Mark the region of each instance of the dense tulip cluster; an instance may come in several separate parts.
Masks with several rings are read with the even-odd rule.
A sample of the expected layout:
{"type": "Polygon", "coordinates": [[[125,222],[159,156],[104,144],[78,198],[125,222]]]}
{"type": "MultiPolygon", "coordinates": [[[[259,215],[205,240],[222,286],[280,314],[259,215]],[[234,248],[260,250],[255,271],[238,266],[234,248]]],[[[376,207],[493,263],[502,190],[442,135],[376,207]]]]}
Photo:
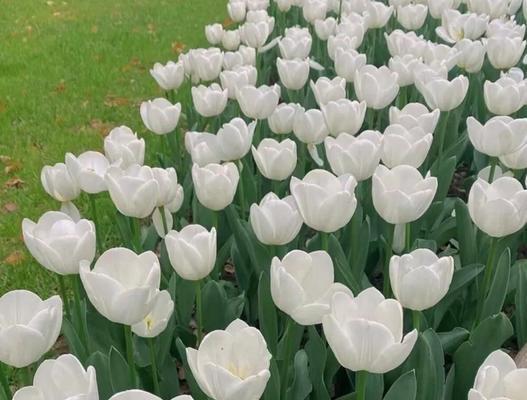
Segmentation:
{"type": "MultiPolygon", "coordinates": [[[[524,59],[527,1],[512,0],[228,0],[227,11],[232,23],[205,26],[205,36],[212,47],[193,49],[166,64],[156,63],[149,72],[165,95],[142,103],[139,111],[147,133],[120,126],[105,136],[103,153],[66,154],[65,162],[42,168],[41,180],[44,191],[60,203],[60,211],[48,211],[35,222],[25,219],[21,228],[27,249],[41,266],[57,274],[62,295],[45,300],[19,289],[0,296],[0,362],[26,372],[25,386],[14,393],[14,400],[258,400],[351,399],[362,400],[521,400],[527,391],[527,371],[500,348],[514,352],[527,344],[527,212],[527,81],[519,64],[524,59]],[[70,354],[41,362],[58,338],[61,328],[70,354]]],[[[0,370],[0,399],[13,396],[5,368],[0,370]]]]}

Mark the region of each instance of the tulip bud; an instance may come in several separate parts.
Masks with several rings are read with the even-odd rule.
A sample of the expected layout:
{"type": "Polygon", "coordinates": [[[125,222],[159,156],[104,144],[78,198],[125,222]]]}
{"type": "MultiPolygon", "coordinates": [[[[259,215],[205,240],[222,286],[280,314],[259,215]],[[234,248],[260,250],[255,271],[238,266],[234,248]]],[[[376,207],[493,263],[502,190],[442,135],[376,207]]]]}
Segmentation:
{"type": "Polygon", "coordinates": [[[194,164],[192,168],[192,178],[196,195],[200,203],[205,207],[215,211],[221,210],[231,204],[234,198],[240,176],[237,168],[235,164],[230,162],[225,164],[209,164],[203,167],[194,164]]]}
{"type": "Polygon", "coordinates": [[[84,192],[91,194],[96,194],[107,190],[104,177],[110,165],[108,159],[101,153],[93,151],[87,151],[76,157],[72,153],[67,153],[65,157],[65,163],[70,174],[84,192]]]}
{"type": "Polygon", "coordinates": [[[303,11],[303,16],[306,21],[313,24],[317,20],[321,20],[325,19],[327,11],[327,2],[323,0],[304,0],[302,9],[303,11]]]}
{"type": "Polygon", "coordinates": [[[411,129],[415,127],[421,127],[426,132],[434,132],[440,117],[440,111],[436,109],[430,113],[427,107],[420,103],[410,103],[400,110],[396,107],[390,107],[389,114],[389,118],[390,124],[398,124],[403,126],[408,129],[411,129]]]}
{"type": "Polygon", "coordinates": [[[423,4],[409,4],[404,6],[398,6],[396,9],[396,14],[398,22],[407,30],[417,30],[421,28],[424,24],[426,20],[428,13],[428,7],[423,4]]]}
{"type": "Polygon", "coordinates": [[[487,52],[489,61],[494,68],[504,70],[516,66],[522,56],[526,46],[526,41],[523,41],[521,37],[512,38],[504,36],[500,36],[498,37],[492,37],[487,40],[487,52]]]}
{"type": "Polygon", "coordinates": [[[512,78],[507,76],[503,76],[495,82],[486,81],[484,84],[484,99],[488,110],[494,114],[499,115],[510,115],[520,110],[525,104],[527,100],[527,85],[524,81],[518,82],[512,78]]]}
{"type": "Polygon", "coordinates": [[[95,226],[92,222],[85,219],[76,222],[70,217],[62,212],[48,211],[36,223],[26,218],[22,221],[22,229],[24,241],[30,253],[44,268],[61,275],[77,274],[79,269],[79,261],[84,260],[92,261],[95,256],[96,238],[95,226]]]}
{"type": "Polygon", "coordinates": [[[235,66],[232,70],[226,70],[221,72],[220,75],[221,84],[224,89],[228,90],[228,97],[231,99],[236,99],[236,94],[238,89],[244,86],[248,85],[252,86],[256,85],[257,79],[257,70],[255,67],[246,65],[235,66]]]}
{"type": "Polygon", "coordinates": [[[323,41],[327,41],[330,36],[334,35],[336,31],[337,21],[334,17],[330,17],[323,20],[316,20],[314,24],[315,31],[319,39],[323,41]]]}
{"type": "Polygon", "coordinates": [[[255,49],[261,49],[266,43],[271,33],[268,21],[260,21],[258,22],[247,22],[240,26],[239,29],[241,41],[246,45],[255,49]]]}
{"type": "Polygon", "coordinates": [[[355,13],[348,15],[342,19],[340,24],[337,25],[336,30],[336,35],[339,36],[343,35],[346,36],[355,42],[355,48],[359,47],[362,44],[366,30],[366,23],[365,18],[361,15],[355,13]]]}
{"type": "Polygon", "coordinates": [[[239,88],[236,97],[243,114],[252,119],[263,120],[269,117],[277,107],[280,97],[280,86],[276,85],[270,86],[264,85],[257,87],[247,85],[239,88]]]}
{"type": "Polygon", "coordinates": [[[415,167],[407,165],[400,165],[390,170],[383,165],[379,165],[376,170],[373,176],[372,196],[375,209],[384,220],[391,224],[402,224],[412,222],[418,219],[424,214],[431,204],[437,189],[437,179],[428,175],[424,178],[415,167]]]}
{"type": "Polygon", "coordinates": [[[432,133],[427,133],[420,127],[416,127],[408,129],[401,125],[396,124],[388,126],[384,133],[381,155],[382,162],[389,168],[394,168],[395,166],[404,164],[419,168],[426,158],[432,144],[433,138],[432,133]]]}
{"type": "Polygon", "coordinates": [[[205,28],[205,35],[207,40],[211,45],[215,46],[221,43],[224,33],[223,25],[219,23],[214,23],[216,24],[206,25],[205,28]]]}
{"type": "Polygon", "coordinates": [[[165,169],[161,168],[151,168],[154,180],[156,180],[158,185],[156,207],[166,206],[170,203],[177,197],[178,193],[183,188],[178,183],[178,179],[176,171],[174,168],[169,168],[165,169]]]}
{"type": "Polygon", "coordinates": [[[153,303],[152,308],[147,316],[140,322],[132,326],[132,332],[141,337],[148,338],[153,338],[161,334],[166,328],[174,310],[174,303],[168,291],[164,290],[158,293],[153,303]]]}
{"type": "Polygon", "coordinates": [[[303,108],[297,110],[294,121],[293,130],[294,133],[297,138],[304,143],[311,144],[317,144],[322,143],[329,133],[322,111],[318,109],[313,109],[305,111],[303,108]]]}
{"type": "Polygon", "coordinates": [[[228,99],[228,93],[226,89],[224,91],[218,84],[214,83],[208,87],[202,85],[192,88],[192,98],[196,110],[202,117],[212,117],[220,115],[225,110],[228,99]]]}
{"type": "Polygon", "coordinates": [[[111,130],[104,140],[104,148],[105,154],[108,160],[113,163],[121,162],[120,163],[121,168],[126,168],[133,164],[143,165],[145,152],[145,143],[144,139],[138,139],[137,135],[129,128],[125,126],[120,126],[111,130]]]}
{"type": "Polygon", "coordinates": [[[181,104],[172,105],[169,101],[163,98],[157,98],[146,102],[142,102],[140,109],[141,117],[146,128],[157,135],[163,135],[172,132],[177,127],[181,112],[181,104]]]}
{"type": "Polygon", "coordinates": [[[346,50],[342,48],[338,48],[335,53],[335,57],[334,62],[336,74],[340,77],[344,78],[348,82],[353,82],[354,80],[356,71],[360,70],[362,67],[366,65],[367,59],[365,54],[358,53],[357,51],[352,49],[346,50]]]}
{"type": "Polygon", "coordinates": [[[69,202],[76,199],[80,194],[80,188],[78,183],[70,173],[64,163],[58,163],[53,166],[44,166],[41,172],[41,182],[44,189],[51,197],[61,202],[69,202]]]}
{"type": "Polygon", "coordinates": [[[480,72],[484,62],[486,53],[486,46],[480,41],[472,41],[468,39],[463,39],[456,43],[455,47],[459,52],[461,56],[458,60],[457,65],[461,68],[470,73],[478,73],[480,72]]]}
{"type": "Polygon", "coordinates": [[[397,74],[397,82],[400,87],[405,87],[414,84],[416,67],[418,69],[418,65],[422,63],[422,60],[417,58],[411,54],[408,54],[404,56],[397,56],[390,58],[389,63],[389,69],[397,74]]]}
{"type": "Polygon", "coordinates": [[[301,180],[295,177],[291,177],[290,188],[291,193],[295,199],[301,215],[306,225],[315,230],[328,233],[334,232],[346,225],[351,219],[355,211],[357,203],[354,192],[357,183],[354,177],[350,175],[342,175],[338,177],[327,171],[319,169],[312,170],[301,180]]]}
{"type": "Polygon", "coordinates": [[[297,147],[295,142],[290,139],[286,139],[280,142],[273,139],[265,138],[260,143],[257,148],[252,145],[252,154],[259,171],[265,178],[273,180],[282,181],[286,179],[293,173],[297,163],[297,147]]]}
{"type": "Polygon", "coordinates": [[[230,1],[227,5],[227,9],[230,19],[234,21],[235,22],[241,22],[245,19],[246,13],[246,4],[245,0],[240,0],[236,1],[230,1]]]}
{"type": "Polygon", "coordinates": [[[260,399],[271,375],[269,370],[270,366],[271,355],[267,349],[267,345],[263,336],[259,330],[253,327],[249,327],[244,321],[237,319],[229,324],[225,330],[217,330],[207,334],[197,349],[190,348],[186,349],[188,363],[193,375],[202,391],[210,398],[221,400],[260,399]]]}
{"type": "Polygon", "coordinates": [[[209,49],[194,49],[189,51],[189,60],[191,67],[192,74],[199,80],[204,81],[212,81],[216,80],[220,73],[223,62],[223,54],[219,48],[211,48],[209,49]]]}
{"type": "Polygon", "coordinates": [[[277,57],[276,63],[280,81],[285,88],[292,90],[299,90],[304,87],[309,76],[310,68],[309,59],[302,60],[298,59],[286,60],[277,57]]]}
{"type": "Polygon", "coordinates": [[[319,77],[316,82],[311,81],[310,84],[311,89],[319,106],[320,107],[330,102],[346,98],[346,80],[340,77],[336,77],[330,80],[329,78],[325,77],[319,77]]]}
{"type": "Polygon", "coordinates": [[[422,311],[430,308],[436,305],[447,293],[453,277],[454,269],[454,262],[452,257],[445,257],[439,258],[435,253],[428,249],[417,249],[410,253],[400,256],[394,255],[390,260],[389,270],[391,286],[396,298],[401,304],[405,308],[418,311],[422,311]]]}
{"type": "Polygon", "coordinates": [[[463,101],[468,91],[469,83],[468,78],[462,74],[451,80],[438,78],[419,82],[417,87],[425,99],[429,107],[433,109],[438,109],[445,112],[450,111],[458,107],[463,101]]]}
{"type": "Polygon", "coordinates": [[[346,99],[342,99],[335,101],[331,101],[321,107],[324,118],[330,134],[336,137],[343,133],[354,135],[359,131],[364,121],[367,106],[365,102],[359,102],[346,99]]]}
{"type": "Polygon", "coordinates": [[[280,54],[283,59],[305,59],[309,57],[312,45],[312,37],[307,28],[292,27],[290,28],[286,28],[284,38],[281,39],[278,44],[280,54]]]}
{"type": "Polygon", "coordinates": [[[523,145],[527,143],[527,137],[525,133],[527,130],[527,119],[513,119],[506,116],[502,117],[498,116],[490,119],[483,125],[474,118],[470,116],[467,120],[467,129],[470,140],[476,150],[492,157],[497,157],[506,155],[518,151],[523,145]]]}
{"type": "Polygon", "coordinates": [[[395,299],[387,299],[376,289],[372,287],[363,291],[355,298],[349,294],[339,292],[334,294],[330,303],[331,312],[322,317],[323,331],[330,347],[339,363],[346,368],[353,371],[365,371],[382,374],[393,370],[404,362],[412,350],[419,335],[415,329],[403,337],[403,311],[401,305],[395,299]]]}
{"type": "Polygon", "coordinates": [[[290,134],[293,130],[293,126],[296,114],[299,108],[299,105],[294,103],[288,104],[282,103],[277,106],[273,112],[269,117],[267,121],[270,129],[273,133],[278,134],[290,134]]]}
{"type": "Polygon", "coordinates": [[[254,121],[247,125],[243,119],[239,118],[235,118],[228,123],[224,124],[218,132],[217,137],[220,153],[223,161],[241,160],[250,150],[253,138],[254,131],[257,123],[254,121]]]}
{"type": "Polygon", "coordinates": [[[224,49],[229,50],[237,50],[241,42],[241,39],[240,34],[238,29],[235,30],[230,30],[224,31],[224,32],[221,43],[224,49]]]}
{"type": "Polygon", "coordinates": [[[331,60],[335,61],[337,53],[341,51],[347,52],[356,51],[360,46],[359,38],[355,36],[350,36],[346,34],[342,33],[338,33],[329,37],[327,41],[327,49],[328,55],[331,60]]]}
{"type": "Polygon", "coordinates": [[[473,185],[469,192],[468,203],[469,212],[472,219],[478,228],[492,237],[499,238],[512,234],[522,229],[527,221],[527,192],[519,181],[510,177],[503,177],[495,180],[490,184],[482,179],[478,179],[473,185]]]}
{"type": "Polygon", "coordinates": [[[388,22],[391,17],[394,10],[393,6],[388,6],[383,3],[379,1],[368,1],[366,7],[366,11],[365,16],[368,29],[376,29],[383,28],[388,22]]]}
{"type": "Polygon", "coordinates": [[[253,230],[258,240],[264,244],[278,246],[287,244],[296,238],[302,226],[303,221],[295,202],[292,196],[288,196],[281,200],[275,193],[270,192],[261,200],[260,204],[252,204],[250,210],[250,222],[253,230]]]}
{"type": "Polygon", "coordinates": [[[218,139],[217,135],[205,132],[186,132],[185,137],[185,147],[187,151],[191,156],[192,162],[202,167],[208,164],[215,163],[220,163],[222,156],[219,147],[218,139]]]}
{"type": "Polygon", "coordinates": [[[26,290],[15,290],[0,296],[0,319],[1,323],[0,332],[0,362],[16,368],[23,368],[36,362],[48,352],[55,343],[60,333],[62,322],[62,299],[58,296],[54,296],[44,301],[38,295],[26,290]]]}
{"type": "Polygon", "coordinates": [[[94,268],[90,271],[90,262],[86,260],[80,262],[80,277],[89,299],[98,312],[110,321],[126,325],[133,325],[143,320],[151,310],[159,291],[161,272],[158,258],[153,252],[148,251],[138,255],[131,250],[124,248],[112,248],[103,253],[95,263],[94,268]]]}
{"type": "Polygon", "coordinates": [[[156,80],[161,89],[166,90],[164,91],[177,90],[181,86],[184,80],[185,76],[184,66],[182,61],[175,63],[173,61],[169,61],[166,65],[159,63],[155,63],[153,67],[150,71],[151,76],[156,80]]]}
{"type": "Polygon", "coordinates": [[[378,68],[372,65],[366,65],[356,72],[354,82],[356,94],[359,101],[365,101],[369,107],[378,110],[385,108],[396,98],[400,87],[397,83],[398,75],[385,66],[378,68]]]}

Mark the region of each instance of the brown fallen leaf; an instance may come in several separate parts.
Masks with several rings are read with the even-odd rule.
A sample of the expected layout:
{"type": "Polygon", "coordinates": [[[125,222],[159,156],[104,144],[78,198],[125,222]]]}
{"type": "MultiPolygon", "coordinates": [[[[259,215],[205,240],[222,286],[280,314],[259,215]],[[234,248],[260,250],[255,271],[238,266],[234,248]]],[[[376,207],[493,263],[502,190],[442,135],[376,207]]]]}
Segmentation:
{"type": "Polygon", "coordinates": [[[224,28],[227,28],[233,25],[234,23],[234,21],[228,17],[223,20],[222,24],[224,28]]]}
{"type": "Polygon", "coordinates": [[[18,189],[22,187],[25,183],[23,180],[17,177],[14,177],[7,180],[4,185],[7,188],[14,188],[18,189]]]}
{"type": "Polygon", "coordinates": [[[18,171],[22,168],[22,163],[19,161],[14,160],[10,160],[7,162],[3,164],[5,164],[4,173],[8,175],[18,171]]]}
{"type": "Polygon", "coordinates": [[[13,203],[5,203],[3,206],[3,210],[7,213],[12,213],[17,211],[18,209],[18,208],[17,204],[13,203]]]}
{"type": "Polygon", "coordinates": [[[25,256],[23,252],[19,250],[16,250],[13,252],[4,259],[3,262],[4,263],[11,266],[18,265],[24,261],[25,260],[25,256]]]}
{"type": "Polygon", "coordinates": [[[56,86],[54,89],[55,92],[58,93],[62,93],[66,90],[65,81],[63,80],[61,80],[56,86]]]}
{"type": "Polygon", "coordinates": [[[114,126],[113,124],[108,122],[104,122],[99,119],[94,119],[90,121],[89,126],[91,129],[96,131],[103,137],[107,136],[109,132],[113,127],[114,126]]]}
{"type": "Polygon", "coordinates": [[[116,96],[111,94],[110,94],[106,96],[104,103],[107,107],[116,107],[125,106],[129,105],[130,102],[128,98],[116,96]]]}
{"type": "Polygon", "coordinates": [[[4,165],[5,164],[11,161],[11,157],[10,157],[6,155],[0,155],[0,163],[1,161],[4,165]]]}
{"type": "Polygon", "coordinates": [[[186,46],[184,43],[177,41],[175,43],[174,41],[171,45],[172,52],[178,55],[182,53],[185,50],[186,46]]]}

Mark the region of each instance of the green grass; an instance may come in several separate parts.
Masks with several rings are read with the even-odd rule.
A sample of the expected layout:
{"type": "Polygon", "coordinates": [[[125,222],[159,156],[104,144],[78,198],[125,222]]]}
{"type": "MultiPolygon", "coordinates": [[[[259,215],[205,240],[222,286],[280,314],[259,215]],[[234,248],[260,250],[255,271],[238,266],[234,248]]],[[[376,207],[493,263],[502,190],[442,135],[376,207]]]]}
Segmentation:
{"type": "MultiPolygon", "coordinates": [[[[69,151],[77,154],[90,149],[102,151],[102,135],[114,126],[125,124],[147,138],[147,146],[154,138],[145,131],[138,112],[139,103],[145,99],[163,95],[149,74],[149,69],[155,61],[165,62],[176,57],[172,43],[183,43],[187,49],[205,44],[203,25],[224,19],[226,0],[53,0],[3,0],[0,16],[0,37],[2,44],[0,55],[0,174],[0,295],[15,288],[26,288],[46,297],[57,290],[56,278],[34,262],[26,251],[21,238],[21,221],[25,217],[35,220],[47,210],[57,209],[59,205],[44,192],[40,184],[40,170],[45,165],[64,161],[64,154],[69,151]],[[17,178],[25,182],[18,188],[7,187],[17,178]]],[[[82,200],[76,203],[87,214],[86,202],[82,200]]]]}

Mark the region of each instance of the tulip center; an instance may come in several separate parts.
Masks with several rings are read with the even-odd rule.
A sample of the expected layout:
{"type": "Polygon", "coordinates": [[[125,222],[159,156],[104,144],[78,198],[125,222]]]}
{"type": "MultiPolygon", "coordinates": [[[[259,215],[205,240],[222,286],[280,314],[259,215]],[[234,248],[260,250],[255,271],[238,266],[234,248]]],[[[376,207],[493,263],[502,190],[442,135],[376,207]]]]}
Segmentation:
{"type": "Polygon", "coordinates": [[[243,380],[248,376],[248,372],[247,369],[233,363],[230,363],[227,368],[229,372],[243,380]]]}
{"type": "Polygon", "coordinates": [[[154,325],[154,320],[149,314],[145,319],[146,326],[148,331],[151,331],[154,325]]]}

